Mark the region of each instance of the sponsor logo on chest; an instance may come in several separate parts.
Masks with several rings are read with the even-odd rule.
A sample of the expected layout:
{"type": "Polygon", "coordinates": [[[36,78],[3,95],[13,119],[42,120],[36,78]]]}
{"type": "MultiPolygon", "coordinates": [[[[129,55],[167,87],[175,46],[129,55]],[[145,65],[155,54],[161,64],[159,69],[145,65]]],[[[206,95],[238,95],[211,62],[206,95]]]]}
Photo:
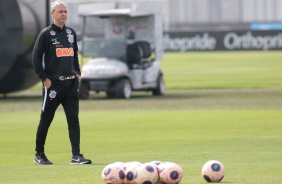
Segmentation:
{"type": "Polygon", "coordinates": [[[66,35],[64,32],[63,37],[59,36],[61,34],[55,34],[57,33],[53,30],[50,31],[50,36],[51,34],[53,38],[51,40],[52,44],[56,47],[56,56],[59,57],[65,57],[74,56],[74,51],[72,47],[69,47],[73,45],[74,41],[74,35],[73,35],[71,30],[70,29],[66,29],[66,35]],[[70,44],[67,44],[65,34],[67,37],[67,39],[70,44]],[[69,46],[66,46],[67,45],[69,46]]]}
{"type": "Polygon", "coordinates": [[[56,48],[56,56],[59,57],[63,57],[74,56],[74,52],[73,48],[56,48]]]}
{"type": "Polygon", "coordinates": [[[53,42],[53,45],[56,45],[61,43],[56,40],[59,38],[54,38],[50,40],[53,42]]]}

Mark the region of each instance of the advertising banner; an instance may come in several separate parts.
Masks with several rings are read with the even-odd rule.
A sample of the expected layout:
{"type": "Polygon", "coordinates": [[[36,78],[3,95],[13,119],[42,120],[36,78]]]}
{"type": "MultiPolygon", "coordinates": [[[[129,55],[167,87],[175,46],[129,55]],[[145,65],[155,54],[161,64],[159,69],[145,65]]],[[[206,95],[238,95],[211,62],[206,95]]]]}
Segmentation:
{"type": "Polygon", "coordinates": [[[179,51],[183,52],[190,51],[225,51],[248,50],[262,50],[266,51],[271,50],[282,50],[282,30],[273,30],[269,31],[239,31],[205,32],[164,32],[163,45],[165,51],[179,51]]]}

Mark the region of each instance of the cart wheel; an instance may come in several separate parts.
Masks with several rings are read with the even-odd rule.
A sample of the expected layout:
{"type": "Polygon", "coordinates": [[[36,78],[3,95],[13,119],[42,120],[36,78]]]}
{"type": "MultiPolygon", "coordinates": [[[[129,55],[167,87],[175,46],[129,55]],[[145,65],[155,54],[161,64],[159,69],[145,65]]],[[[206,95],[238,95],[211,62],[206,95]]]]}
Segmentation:
{"type": "Polygon", "coordinates": [[[121,80],[116,83],[115,96],[118,98],[123,98],[127,99],[131,97],[131,87],[130,83],[128,79],[123,79],[121,80]]]}
{"type": "Polygon", "coordinates": [[[79,85],[79,98],[82,99],[88,99],[89,97],[89,87],[88,82],[81,81],[79,85]]]}
{"type": "Polygon", "coordinates": [[[152,90],[152,94],[155,95],[164,95],[165,91],[165,86],[164,81],[162,76],[160,75],[158,79],[157,86],[156,88],[152,90]]]}

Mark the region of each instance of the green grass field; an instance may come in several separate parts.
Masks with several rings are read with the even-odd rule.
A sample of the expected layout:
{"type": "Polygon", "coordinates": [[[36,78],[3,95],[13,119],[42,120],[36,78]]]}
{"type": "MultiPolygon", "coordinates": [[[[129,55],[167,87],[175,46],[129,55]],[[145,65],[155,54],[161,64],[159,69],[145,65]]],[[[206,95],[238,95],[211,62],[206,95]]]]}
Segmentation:
{"type": "Polygon", "coordinates": [[[281,70],[282,66],[282,51],[266,52],[254,52],[203,52],[181,53],[170,53],[165,55],[162,65],[164,69],[165,79],[168,89],[206,88],[249,88],[282,87],[282,74],[281,70]]]}
{"type": "Polygon", "coordinates": [[[153,97],[145,92],[134,93],[130,100],[106,99],[104,94],[92,94],[91,99],[80,101],[81,143],[81,149],[85,156],[92,159],[95,164],[89,165],[69,165],[71,154],[67,131],[67,126],[62,108],[59,107],[49,132],[46,144],[46,155],[55,164],[50,166],[34,165],[33,160],[36,128],[38,123],[41,103],[41,92],[38,85],[28,90],[17,93],[10,94],[5,98],[0,98],[0,156],[0,183],[10,184],[23,183],[87,183],[102,184],[101,173],[106,164],[118,161],[126,162],[133,161],[147,162],[155,160],[176,162],[183,167],[183,175],[182,184],[190,184],[206,183],[201,174],[201,168],[206,161],[213,159],[220,160],[226,167],[226,176],[221,183],[264,184],[280,184],[282,180],[280,172],[282,161],[281,157],[282,147],[282,71],[281,52],[215,52],[207,53],[200,52],[196,53],[166,53],[162,64],[165,76],[166,85],[168,89],[166,95],[162,97],[153,97]]]}

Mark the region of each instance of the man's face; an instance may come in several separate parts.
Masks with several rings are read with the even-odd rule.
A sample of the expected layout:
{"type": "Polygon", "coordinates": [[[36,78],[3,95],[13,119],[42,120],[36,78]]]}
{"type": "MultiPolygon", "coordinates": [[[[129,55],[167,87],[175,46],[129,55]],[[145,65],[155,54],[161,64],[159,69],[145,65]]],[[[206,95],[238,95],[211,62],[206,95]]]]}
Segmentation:
{"type": "Polygon", "coordinates": [[[51,11],[53,12],[51,13],[54,20],[54,23],[57,24],[61,25],[65,24],[65,23],[67,20],[67,8],[62,5],[60,5],[56,7],[55,11],[51,11]]]}

